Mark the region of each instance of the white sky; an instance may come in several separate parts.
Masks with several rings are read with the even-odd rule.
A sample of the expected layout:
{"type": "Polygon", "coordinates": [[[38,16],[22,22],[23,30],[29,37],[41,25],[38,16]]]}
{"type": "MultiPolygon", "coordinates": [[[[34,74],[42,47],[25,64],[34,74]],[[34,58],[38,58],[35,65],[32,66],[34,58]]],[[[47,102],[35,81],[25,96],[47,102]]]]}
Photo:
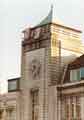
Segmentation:
{"type": "Polygon", "coordinates": [[[58,19],[58,18],[65,24],[69,26],[72,26],[79,29],[84,30],[84,24],[83,26],[84,20],[84,1],[82,0],[0,0],[0,44],[0,67],[1,65],[0,74],[0,85],[2,86],[2,90],[4,88],[3,85],[7,83],[5,81],[9,78],[20,76],[20,68],[21,46],[21,39],[22,39],[21,35],[21,31],[26,27],[31,25],[35,25],[39,23],[48,13],[50,9],[51,3],[53,3],[54,7],[54,17],[58,19]]]}

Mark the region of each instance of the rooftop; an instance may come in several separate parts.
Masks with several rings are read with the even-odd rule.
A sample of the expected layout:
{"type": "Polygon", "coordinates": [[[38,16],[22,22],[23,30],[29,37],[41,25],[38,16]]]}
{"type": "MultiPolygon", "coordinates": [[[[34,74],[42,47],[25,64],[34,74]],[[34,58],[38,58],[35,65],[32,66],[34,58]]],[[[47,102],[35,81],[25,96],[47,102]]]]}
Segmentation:
{"type": "Polygon", "coordinates": [[[36,27],[40,27],[45,25],[51,23],[58,26],[63,27],[67,29],[72,30],[77,32],[82,33],[82,31],[68,26],[65,26],[63,22],[57,18],[54,18],[54,14],[53,7],[52,5],[51,8],[48,14],[40,23],[35,26],[36,27]]]}

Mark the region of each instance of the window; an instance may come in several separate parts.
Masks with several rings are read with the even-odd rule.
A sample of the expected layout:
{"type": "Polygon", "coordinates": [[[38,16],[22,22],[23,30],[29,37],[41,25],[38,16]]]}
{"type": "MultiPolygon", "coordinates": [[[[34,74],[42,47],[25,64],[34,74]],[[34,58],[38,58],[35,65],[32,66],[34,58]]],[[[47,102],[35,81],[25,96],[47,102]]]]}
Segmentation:
{"type": "Polygon", "coordinates": [[[76,70],[71,70],[70,73],[70,81],[75,81],[80,80],[80,69],[74,69],[76,70]]]}
{"type": "Polygon", "coordinates": [[[70,110],[71,116],[71,120],[75,120],[76,118],[76,104],[75,100],[76,102],[76,97],[72,96],[70,98],[70,110]]]}
{"type": "Polygon", "coordinates": [[[62,112],[62,120],[81,120],[81,109],[80,100],[80,96],[69,96],[67,97],[65,96],[62,102],[62,107],[63,105],[62,112]]]}
{"type": "Polygon", "coordinates": [[[38,120],[38,116],[39,104],[38,91],[39,90],[34,90],[36,91],[32,91],[31,96],[32,94],[32,120],[38,120]]]}
{"type": "Polygon", "coordinates": [[[80,70],[80,75],[81,79],[84,79],[84,67],[81,67],[80,70]]]}
{"type": "Polygon", "coordinates": [[[18,89],[19,88],[18,83],[20,81],[16,80],[9,80],[8,83],[8,91],[14,91],[18,89]]]}
{"type": "Polygon", "coordinates": [[[76,97],[76,116],[78,120],[81,120],[81,111],[80,98],[78,97],[76,97]]]}
{"type": "Polygon", "coordinates": [[[75,69],[70,71],[70,81],[77,81],[83,79],[84,79],[84,67],[79,68],[81,69],[75,69]]]}
{"type": "Polygon", "coordinates": [[[65,120],[69,120],[67,119],[70,118],[70,102],[69,97],[65,97],[65,102],[64,100],[65,108],[65,117],[64,115],[65,120]]]}
{"type": "Polygon", "coordinates": [[[14,108],[7,108],[6,112],[6,116],[7,120],[16,120],[16,112],[14,108]]]}
{"type": "Polygon", "coordinates": [[[0,110],[0,120],[4,119],[3,118],[3,110],[0,110]]]}
{"type": "Polygon", "coordinates": [[[69,116],[69,104],[67,104],[66,107],[66,117],[68,120],[69,116]]]}

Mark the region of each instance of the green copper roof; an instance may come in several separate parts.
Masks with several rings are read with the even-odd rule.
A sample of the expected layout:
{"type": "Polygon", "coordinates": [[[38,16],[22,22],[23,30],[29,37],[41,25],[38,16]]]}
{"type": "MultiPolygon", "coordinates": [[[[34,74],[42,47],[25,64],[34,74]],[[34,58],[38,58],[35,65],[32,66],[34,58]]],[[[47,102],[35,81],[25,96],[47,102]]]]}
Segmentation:
{"type": "Polygon", "coordinates": [[[48,15],[46,15],[48,16],[44,18],[37,26],[39,26],[47,24],[52,22],[53,16],[53,6],[51,6],[51,9],[48,15]]]}

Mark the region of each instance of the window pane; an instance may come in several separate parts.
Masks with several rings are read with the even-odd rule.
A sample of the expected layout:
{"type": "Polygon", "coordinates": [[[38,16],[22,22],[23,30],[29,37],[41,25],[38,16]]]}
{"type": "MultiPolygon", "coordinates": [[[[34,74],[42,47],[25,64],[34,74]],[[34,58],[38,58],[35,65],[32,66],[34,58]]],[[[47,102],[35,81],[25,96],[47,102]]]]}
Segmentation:
{"type": "Polygon", "coordinates": [[[84,67],[82,67],[81,69],[80,67],[81,77],[82,78],[84,78],[84,67]]]}
{"type": "Polygon", "coordinates": [[[17,81],[15,80],[16,81],[12,81],[8,82],[8,90],[16,90],[17,88],[17,81]]]}
{"type": "Polygon", "coordinates": [[[80,80],[80,69],[74,69],[76,70],[71,70],[70,73],[70,81],[75,81],[80,80]]]}
{"type": "Polygon", "coordinates": [[[77,74],[76,72],[77,76],[77,80],[80,80],[80,69],[77,69],[77,74]]]}
{"type": "Polygon", "coordinates": [[[32,91],[31,96],[32,94],[32,120],[38,120],[38,116],[39,108],[39,101],[38,90],[34,90],[36,91],[32,91]]]}

